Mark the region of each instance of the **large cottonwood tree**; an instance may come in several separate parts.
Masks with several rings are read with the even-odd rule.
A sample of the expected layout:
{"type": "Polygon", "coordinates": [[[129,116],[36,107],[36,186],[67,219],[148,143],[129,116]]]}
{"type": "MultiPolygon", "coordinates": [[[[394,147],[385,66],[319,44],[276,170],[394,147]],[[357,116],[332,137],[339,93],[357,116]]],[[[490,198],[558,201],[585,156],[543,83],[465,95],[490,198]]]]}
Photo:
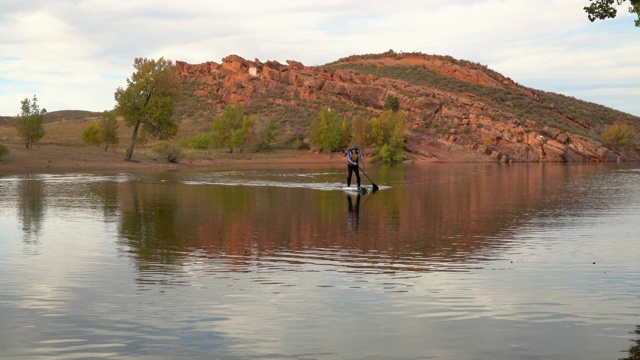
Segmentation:
{"type": "Polygon", "coordinates": [[[135,143],[139,131],[152,138],[157,138],[164,140],[174,137],[178,131],[178,124],[173,120],[174,102],[178,100],[180,89],[180,81],[172,61],[161,58],[157,60],[144,58],[136,58],[133,65],[136,70],[128,80],[126,89],[119,87],[115,93],[116,109],[123,117],[126,126],[133,127],[133,132],[125,160],[130,161],[132,156],[135,143]]]}

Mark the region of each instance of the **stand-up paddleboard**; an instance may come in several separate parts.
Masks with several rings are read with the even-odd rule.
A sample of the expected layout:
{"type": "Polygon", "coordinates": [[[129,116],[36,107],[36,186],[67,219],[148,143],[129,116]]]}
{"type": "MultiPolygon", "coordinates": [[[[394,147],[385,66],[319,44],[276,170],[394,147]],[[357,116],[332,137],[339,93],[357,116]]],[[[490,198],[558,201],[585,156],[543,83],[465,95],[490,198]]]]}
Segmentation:
{"type": "Polygon", "coordinates": [[[341,189],[346,192],[348,193],[355,194],[368,194],[373,192],[373,188],[369,186],[362,186],[358,188],[357,186],[342,186],[341,189]]]}

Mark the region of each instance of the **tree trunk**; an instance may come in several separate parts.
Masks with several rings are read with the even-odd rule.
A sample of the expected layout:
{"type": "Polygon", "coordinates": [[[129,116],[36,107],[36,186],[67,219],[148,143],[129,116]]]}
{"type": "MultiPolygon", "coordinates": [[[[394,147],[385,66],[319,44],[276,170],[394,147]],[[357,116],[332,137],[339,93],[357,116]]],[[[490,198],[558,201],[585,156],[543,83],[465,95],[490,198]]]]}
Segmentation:
{"type": "Polygon", "coordinates": [[[137,137],[137,133],[141,123],[137,123],[134,128],[134,129],[130,143],[129,148],[127,151],[125,161],[131,161],[132,156],[136,138],[137,137]]]}

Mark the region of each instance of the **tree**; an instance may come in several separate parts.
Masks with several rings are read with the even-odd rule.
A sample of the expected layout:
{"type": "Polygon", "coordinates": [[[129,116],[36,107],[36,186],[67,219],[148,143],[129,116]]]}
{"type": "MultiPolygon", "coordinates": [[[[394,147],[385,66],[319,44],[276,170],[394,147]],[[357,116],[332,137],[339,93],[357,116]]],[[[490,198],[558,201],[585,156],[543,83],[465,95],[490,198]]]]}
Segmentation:
{"type": "Polygon", "coordinates": [[[216,147],[229,147],[229,152],[233,152],[234,145],[242,139],[239,139],[244,117],[244,109],[239,105],[226,105],[221,114],[215,117],[209,126],[213,132],[212,139],[213,145],[216,147]]]}
{"type": "Polygon", "coordinates": [[[34,95],[32,101],[27,98],[21,101],[21,113],[17,116],[16,125],[15,125],[18,132],[25,142],[26,148],[29,149],[43,137],[45,136],[46,132],[43,125],[43,116],[44,112],[39,109],[36,95],[34,95]]]}
{"type": "Polygon", "coordinates": [[[255,129],[256,115],[246,115],[242,117],[241,127],[232,130],[230,136],[229,142],[232,149],[235,148],[239,148],[241,153],[242,153],[245,146],[253,141],[255,133],[255,129]]]}
{"type": "Polygon", "coordinates": [[[104,111],[98,124],[101,132],[101,143],[105,145],[104,151],[106,152],[111,144],[115,145],[119,143],[119,140],[117,131],[119,126],[115,113],[112,111],[104,111]]]}
{"type": "Polygon", "coordinates": [[[358,146],[363,146],[367,145],[366,141],[367,135],[369,131],[369,126],[370,120],[361,115],[354,115],[351,119],[351,137],[353,144],[360,145],[358,146]]]}
{"type": "Polygon", "coordinates": [[[277,123],[271,120],[270,121],[263,117],[256,119],[254,126],[255,126],[254,135],[254,143],[256,147],[257,151],[268,149],[275,138],[274,131],[278,128],[277,123]]]}
{"type": "Polygon", "coordinates": [[[244,127],[249,120],[245,118],[243,107],[239,105],[227,105],[224,109],[222,114],[217,116],[210,125],[211,130],[213,131],[212,140],[215,147],[229,147],[232,154],[235,147],[239,147],[243,145],[245,137],[244,127]]]}
{"type": "Polygon", "coordinates": [[[615,122],[603,133],[603,137],[606,143],[611,146],[615,148],[623,148],[633,143],[634,132],[633,128],[629,125],[625,123],[619,122],[615,122]]]}
{"type": "MultiPolygon", "coordinates": [[[[386,162],[394,162],[402,160],[404,152],[404,144],[405,140],[404,131],[407,127],[406,116],[406,112],[402,110],[397,112],[390,110],[386,110],[377,117],[372,119],[368,122],[359,119],[352,125],[353,129],[365,134],[360,141],[361,144],[372,148],[372,159],[379,159],[386,162]]],[[[354,132],[354,134],[354,140],[356,137],[354,132]]]]}
{"type": "MultiPolygon", "coordinates": [[[[592,22],[596,20],[603,20],[617,17],[617,10],[615,5],[621,5],[628,0],[590,0],[591,4],[583,8],[588,15],[588,19],[592,22]]],[[[635,13],[638,17],[635,21],[635,26],[640,27],[640,0],[629,0],[630,5],[628,9],[629,13],[635,13]]]]}
{"type": "Polygon", "coordinates": [[[119,87],[115,93],[116,109],[124,118],[126,126],[133,127],[133,132],[125,160],[130,161],[132,156],[138,132],[141,129],[143,135],[164,140],[174,137],[178,131],[178,124],[172,119],[174,110],[174,101],[178,101],[180,88],[180,81],[172,61],[161,58],[157,60],[142,58],[136,58],[133,65],[136,70],[132,75],[131,79],[127,79],[127,85],[126,89],[119,87]]]}
{"type": "Polygon", "coordinates": [[[105,145],[104,151],[108,150],[109,145],[114,144],[118,144],[119,140],[117,134],[117,130],[119,127],[115,113],[111,111],[104,111],[99,122],[97,123],[91,123],[87,125],[83,131],[82,136],[83,141],[88,144],[97,146],[103,144],[105,145]]]}
{"type": "MultiPolygon", "coordinates": [[[[211,141],[214,147],[229,147],[229,139],[231,135],[231,131],[235,128],[239,127],[243,113],[242,107],[239,105],[228,105],[224,107],[222,114],[217,115],[209,125],[209,126],[212,131],[211,141]]],[[[233,152],[232,147],[229,152],[233,152]]]]}
{"type": "Polygon", "coordinates": [[[101,144],[101,137],[99,125],[93,122],[87,125],[83,130],[82,135],[82,139],[86,144],[91,145],[97,146],[101,144]]]}
{"type": "Polygon", "coordinates": [[[349,125],[348,121],[345,119],[341,120],[337,119],[337,113],[328,109],[323,109],[321,112],[320,117],[312,121],[309,128],[309,140],[312,145],[324,151],[332,152],[348,145],[349,125]]]}

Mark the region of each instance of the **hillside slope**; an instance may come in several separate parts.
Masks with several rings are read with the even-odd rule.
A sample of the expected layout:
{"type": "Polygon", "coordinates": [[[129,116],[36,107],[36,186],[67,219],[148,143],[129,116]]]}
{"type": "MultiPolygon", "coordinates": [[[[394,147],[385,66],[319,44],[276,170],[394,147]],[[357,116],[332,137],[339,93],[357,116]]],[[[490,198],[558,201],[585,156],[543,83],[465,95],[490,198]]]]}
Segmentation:
{"type": "Polygon", "coordinates": [[[388,95],[396,97],[402,110],[407,111],[411,125],[406,133],[407,140],[406,149],[415,157],[427,157],[437,161],[490,161],[511,162],[638,161],[640,152],[636,147],[628,147],[624,151],[608,148],[600,141],[602,132],[617,120],[638,126],[640,118],[601,106],[560,95],[527,88],[481,65],[446,57],[421,54],[388,52],[381,54],[350,56],[324,66],[308,67],[296,61],[287,61],[286,65],[275,61],[250,61],[234,55],[224,58],[221,63],[209,62],[195,65],[177,61],[177,70],[183,82],[183,92],[186,100],[177,106],[176,116],[182,121],[212,119],[226,104],[241,104],[248,112],[276,120],[280,125],[278,140],[284,142],[305,136],[307,127],[313,118],[318,117],[322,108],[330,107],[346,118],[355,115],[375,116],[382,111],[388,95]]]}

